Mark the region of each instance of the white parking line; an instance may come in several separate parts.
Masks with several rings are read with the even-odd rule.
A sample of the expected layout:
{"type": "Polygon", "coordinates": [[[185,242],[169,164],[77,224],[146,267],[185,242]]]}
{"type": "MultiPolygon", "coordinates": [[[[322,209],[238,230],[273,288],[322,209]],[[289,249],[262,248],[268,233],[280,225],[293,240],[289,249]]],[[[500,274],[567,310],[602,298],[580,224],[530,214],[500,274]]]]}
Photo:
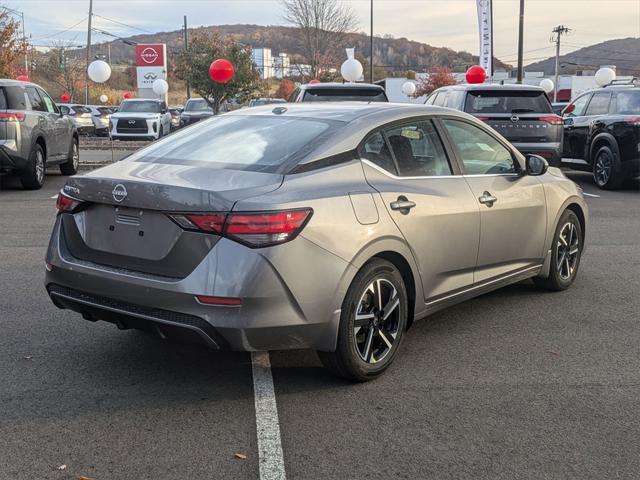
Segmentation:
{"type": "Polygon", "coordinates": [[[583,193],[584,197],[585,196],[597,198],[600,198],[600,195],[592,194],[584,192],[583,193]]]}
{"type": "Polygon", "coordinates": [[[255,407],[260,480],[285,480],[286,478],[280,434],[279,420],[278,415],[273,380],[268,352],[251,352],[255,407]]]}

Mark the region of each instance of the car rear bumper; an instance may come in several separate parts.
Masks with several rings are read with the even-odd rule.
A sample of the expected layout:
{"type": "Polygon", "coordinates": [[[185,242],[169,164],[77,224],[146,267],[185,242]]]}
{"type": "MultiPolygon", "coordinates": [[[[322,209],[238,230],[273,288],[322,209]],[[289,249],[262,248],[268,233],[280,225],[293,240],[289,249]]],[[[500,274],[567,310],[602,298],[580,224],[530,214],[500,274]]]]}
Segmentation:
{"type": "Polygon", "coordinates": [[[530,143],[525,143],[517,142],[512,144],[523,154],[534,154],[539,155],[546,159],[551,166],[560,166],[562,155],[562,147],[560,142],[530,143]]]}
{"type": "Polygon", "coordinates": [[[345,270],[353,267],[301,237],[285,245],[289,253],[283,253],[280,259],[269,259],[259,250],[250,249],[227,239],[220,239],[199,265],[184,279],[162,277],[103,266],[74,258],[67,249],[58,218],[48,250],[45,285],[54,305],[81,313],[88,320],[104,320],[115,324],[120,328],[133,328],[154,331],[162,337],[185,338],[198,341],[214,348],[249,351],[308,348],[322,350],[334,350],[340,313],[334,304],[336,288],[345,270]],[[297,259],[307,256],[310,262],[320,265],[314,273],[313,287],[296,285],[280,273],[274,265],[281,261],[291,263],[290,255],[297,259]],[[220,306],[204,305],[195,298],[199,295],[241,299],[241,306],[220,306]],[[317,290],[314,295],[299,297],[297,291],[317,290]]]}

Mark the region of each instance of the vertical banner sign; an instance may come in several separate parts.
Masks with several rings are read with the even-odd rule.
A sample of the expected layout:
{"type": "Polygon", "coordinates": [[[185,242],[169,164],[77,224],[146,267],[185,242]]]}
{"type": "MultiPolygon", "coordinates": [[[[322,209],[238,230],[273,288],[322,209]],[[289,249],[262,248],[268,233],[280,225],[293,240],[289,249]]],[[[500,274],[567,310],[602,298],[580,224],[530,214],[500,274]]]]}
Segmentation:
{"type": "Polygon", "coordinates": [[[152,86],[154,81],[158,79],[162,79],[166,80],[167,64],[166,44],[137,44],[135,54],[137,78],[138,96],[141,98],[159,98],[153,91],[152,86]]]}
{"type": "Polygon", "coordinates": [[[492,37],[493,33],[492,18],[492,4],[491,0],[476,0],[477,6],[479,30],[479,64],[484,68],[487,73],[487,77],[491,77],[493,74],[492,64],[493,52],[493,41],[492,37]]]}

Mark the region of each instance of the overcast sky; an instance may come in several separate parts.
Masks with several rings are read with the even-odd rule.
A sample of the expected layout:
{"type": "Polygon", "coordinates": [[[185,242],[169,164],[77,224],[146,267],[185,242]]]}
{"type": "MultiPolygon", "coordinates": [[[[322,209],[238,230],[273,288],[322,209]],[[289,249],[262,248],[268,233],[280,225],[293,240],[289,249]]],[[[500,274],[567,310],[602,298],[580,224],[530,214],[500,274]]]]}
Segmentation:
{"type": "MultiPolygon", "coordinates": [[[[94,0],[94,13],[136,28],[131,28],[100,17],[94,17],[94,24],[99,28],[121,35],[130,35],[138,33],[175,30],[181,26],[183,15],[187,15],[191,26],[240,23],[270,25],[283,24],[281,4],[276,0],[94,0]]],[[[573,29],[561,53],[613,38],[640,37],[640,0],[526,0],[525,17],[525,64],[553,55],[554,51],[549,40],[553,26],[563,24],[573,29]]],[[[474,0],[374,0],[374,27],[376,35],[389,34],[427,43],[434,46],[444,46],[477,54],[478,46],[477,20],[474,0]]],[[[0,0],[0,4],[24,11],[27,31],[35,45],[48,45],[52,40],[61,39],[72,41],[79,45],[86,43],[86,22],[89,0],[0,0]]],[[[517,29],[519,0],[493,0],[494,6],[495,37],[494,42],[497,56],[508,63],[515,63],[517,48],[517,29]]],[[[369,31],[369,0],[345,0],[360,18],[360,31],[369,31]]],[[[95,42],[107,40],[105,35],[94,35],[95,42]]]]}

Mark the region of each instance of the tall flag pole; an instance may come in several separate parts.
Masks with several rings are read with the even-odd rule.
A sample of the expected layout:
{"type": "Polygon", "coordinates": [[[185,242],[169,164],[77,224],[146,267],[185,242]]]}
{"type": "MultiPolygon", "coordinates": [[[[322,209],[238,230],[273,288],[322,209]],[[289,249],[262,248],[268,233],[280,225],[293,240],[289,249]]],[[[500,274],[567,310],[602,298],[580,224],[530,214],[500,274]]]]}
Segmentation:
{"type": "Polygon", "coordinates": [[[492,0],[476,0],[478,16],[479,34],[479,63],[485,70],[488,77],[493,77],[493,32],[492,9],[492,0]]]}

